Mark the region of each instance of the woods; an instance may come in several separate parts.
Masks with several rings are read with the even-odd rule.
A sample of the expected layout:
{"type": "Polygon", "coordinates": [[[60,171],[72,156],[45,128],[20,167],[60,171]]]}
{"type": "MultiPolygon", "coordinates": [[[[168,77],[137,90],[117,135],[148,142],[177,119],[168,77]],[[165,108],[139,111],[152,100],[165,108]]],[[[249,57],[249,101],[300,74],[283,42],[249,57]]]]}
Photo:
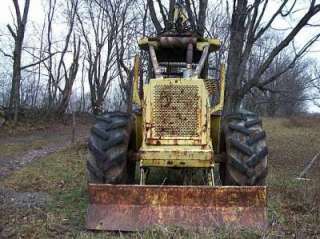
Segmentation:
{"type": "MultiPolygon", "coordinates": [[[[0,46],[1,55],[0,84],[0,105],[4,110],[7,119],[17,122],[24,111],[28,111],[33,115],[47,117],[73,111],[93,112],[95,114],[111,110],[128,110],[134,56],[139,53],[137,42],[143,36],[160,34],[166,30],[172,29],[176,18],[173,10],[177,7],[185,6],[185,27],[202,37],[214,37],[222,40],[222,50],[209,58],[209,66],[217,68],[223,62],[227,63],[227,99],[225,113],[233,112],[243,108],[251,109],[267,115],[290,115],[307,111],[311,103],[319,105],[320,94],[319,87],[319,69],[317,59],[311,58],[309,53],[316,49],[320,35],[318,25],[320,6],[318,1],[294,1],[248,0],[220,1],[202,0],[168,1],[148,0],[144,1],[106,0],[74,0],[70,1],[54,0],[45,1],[42,5],[34,6],[38,2],[29,0],[22,1],[12,0],[9,5],[13,13],[13,20],[8,19],[7,25],[1,25],[0,46]],[[42,21],[35,22],[30,14],[30,9],[43,12],[41,16],[42,21]],[[283,21],[286,26],[282,28],[283,21]]],[[[143,69],[147,68],[146,59],[142,56],[143,69]]],[[[141,83],[148,76],[141,71],[141,83]]]]}

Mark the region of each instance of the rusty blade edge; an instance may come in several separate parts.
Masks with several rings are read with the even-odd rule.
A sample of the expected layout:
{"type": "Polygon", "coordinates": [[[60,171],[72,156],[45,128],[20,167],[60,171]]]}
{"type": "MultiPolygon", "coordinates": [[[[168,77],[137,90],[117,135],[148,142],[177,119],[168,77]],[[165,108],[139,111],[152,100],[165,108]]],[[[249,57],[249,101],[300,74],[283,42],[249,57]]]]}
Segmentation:
{"type": "Polygon", "coordinates": [[[107,185],[89,184],[90,203],[86,221],[86,228],[93,230],[130,231],[143,230],[149,226],[160,225],[176,225],[187,229],[194,228],[210,228],[226,224],[231,224],[239,226],[258,228],[265,228],[267,224],[266,199],[266,187],[223,187],[191,186],[152,186],[122,185],[107,185]]]}
{"type": "Polygon", "coordinates": [[[117,205],[150,205],[173,206],[188,206],[211,207],[248,207],[252,206],[261,207],[266,207],[266,187],[262,186],[248,187],[222,187],[192,186],[152,186],[126,185],[90,184],[88,186],[90,203],[96,204],[117,205]]]}
{"type": "Polygon", "coordinates": [[[88,213],[86,223],[86,228],[93,230],[129,231],[135,231],[144,230],[149,227],[158,225],[165,226],[176,226],[188,229],[200,229],[198,228],[210,229],[224,225],[231,225],[234,227],[241,227],[263,229],[267,227],[267,218],[265,208],[246,208],[240,207],[222,208],[218,208],[166,207],[131,206],[105,205],[101,205],[91,204],[88,209],[88,213]]]}

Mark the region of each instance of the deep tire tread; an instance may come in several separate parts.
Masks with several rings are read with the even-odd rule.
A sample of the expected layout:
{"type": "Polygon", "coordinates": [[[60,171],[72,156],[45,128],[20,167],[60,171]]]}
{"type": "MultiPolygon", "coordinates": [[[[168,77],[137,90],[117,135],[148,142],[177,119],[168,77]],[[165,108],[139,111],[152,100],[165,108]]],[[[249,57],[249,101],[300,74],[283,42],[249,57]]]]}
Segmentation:
{"type": "Polygon", "coordinates": [[[91,174],[93,174],[95,178],[99,180],[103,180],[104,179],[104,175],[102,171],[97,167],[93,165],[93,164],[89,159],[87,162],[87,170],[91,172],[91,174]]]}
{"type": "Polygon", "coordinates": [[[103,140],[107,140],[108,139],[108,135],[107,132],[95,126],[91,129],[91,133],[100,138],[103,140]]]}
{"type": "Polygon", "coordinates": [[[125,137],[124,135],[120,135],[119,136],[115,136],[115,137],[111,139],[113,140],[108,140],[103,146],[102,150],[104,151],[108,150],[108,149],[123,143],[125,143],[125,137]]]}
{"type": "Polygon", "coordinates": [[[249,136],[251,133],[251,131],[245,127],[240,125],[231,124],[230,123],[229,128],[235,131],[237,131],[245,135],[249,136]]]}
{"type": "Polygon", "coordinates": [[[118,112],[110,113],[97,117],[95,126],[92,127],[88,145],[89,153],[87,161],[88,182],[101,183],[108,183],[113,184],[122,183],[126,183],[127,176],[127,165],[128,149],[132,126],[132,118],[130,114],[118,112]]]}
{"type": "Polygon", "coordinates": [[[230,156],[230,160],[229,163],[235,168],[241,172],[245,174],[247,173],[248,169],[248,167],[239,160],[235,158],[231,157],[230,156]]]}
{"type": "Polygon", "coordinates": [[[235,148],[242,152],[244,154],[249,155],[247,156],[252,156],[253,154],[252,150],[251,149],[251,148],[246,145],[235,139],[232,138],[229,140],[231,145],[235,148]]]}
{"type": "Polygon", "coordinates": [[[264,147],[259,153],[255,154],[251,157],[245,162],[247,166],[252,168],[258,165],[260,162],[261,161],[268,155],[268,148],[266,147],[264,147]]]}
{"type": "Polygon", "coordinates": [[[258,141],[263,140],[266,138],[266,134],[265,131],[261,131],[263,132],[259,132],[259,133],[254,135],[247,140],[246,143],[247,145],[251,146],[257,143],[258,141]]]}
{"type": "Polygon", "coordinates": [[[253,119],[255,120],[246,121],[245,123],[245,127],[249,128],[256,125],[261,125],[262,124],[262,120],[260,119],[253,119]]]}
{"type": "Polygon", "coordinates": [[[221,179],[223,185],[247,185],[251,186],[256,185],[264,185],[268,170],[267,169],[267,161],[268,149],[266,145],[266,134],[262,127],[262,121],[258,118],[256,114],[248,112],[241,112],[241,113],[229,115],[224,118],[225,121],[223,138],[226,138],[226,147],[227,161],[222,166],[220,171],[221,179]]]}

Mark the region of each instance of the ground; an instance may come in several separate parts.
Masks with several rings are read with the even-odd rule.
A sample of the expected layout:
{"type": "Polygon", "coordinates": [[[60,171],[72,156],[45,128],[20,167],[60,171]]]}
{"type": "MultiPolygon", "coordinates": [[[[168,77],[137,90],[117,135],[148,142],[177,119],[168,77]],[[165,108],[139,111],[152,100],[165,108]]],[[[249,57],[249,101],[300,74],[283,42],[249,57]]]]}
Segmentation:
{"type": "Polygon", "coordinates": [[[70,144],[72,130],[70,125],[58,125],[52,124],[43,128],[37,128],[24,132],[0,132],[0,238],[262,238],[320,238],[320,175],[320,158],[313,166],[307,174],[308,180],[296,180],[297,177],[304,167],[320,150],[320,119],[312,118],[273,119],[264,118],[264,126],[268,135],[268,142],[270,154],[269,159],[268,192],[268,214],[270,226],[266,231],[255,231],[243,229],[221,228],[213,231],[199,232],[191,232],[176,228],[153,228],[143,233],[97,233],[87,232],[84,227],[84,220],[87,204],[85,165],[86,152],[85,137],[88,133],[91,122],[85,121],[77,124],[77,135],[78,143],[70,144]]]}

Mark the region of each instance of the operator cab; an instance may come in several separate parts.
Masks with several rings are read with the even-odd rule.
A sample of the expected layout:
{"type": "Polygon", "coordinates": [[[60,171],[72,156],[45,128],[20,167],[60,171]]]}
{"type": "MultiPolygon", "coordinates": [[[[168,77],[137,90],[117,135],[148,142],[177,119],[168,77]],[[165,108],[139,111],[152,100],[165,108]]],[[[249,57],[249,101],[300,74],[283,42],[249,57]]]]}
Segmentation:
{"type": "Polygon", "coordinates": [[[219,40],[215,39],[211,39],[201,38],[190,33],[178,34],[165,33],[157,37],[144,38],[139,41],[140,48],[148,51],[152,65],[151,79],[152,78],[206,78],[208,69],[207,64],[209,53],[215,51],[219,50],[221,44],[219,40]]]}

